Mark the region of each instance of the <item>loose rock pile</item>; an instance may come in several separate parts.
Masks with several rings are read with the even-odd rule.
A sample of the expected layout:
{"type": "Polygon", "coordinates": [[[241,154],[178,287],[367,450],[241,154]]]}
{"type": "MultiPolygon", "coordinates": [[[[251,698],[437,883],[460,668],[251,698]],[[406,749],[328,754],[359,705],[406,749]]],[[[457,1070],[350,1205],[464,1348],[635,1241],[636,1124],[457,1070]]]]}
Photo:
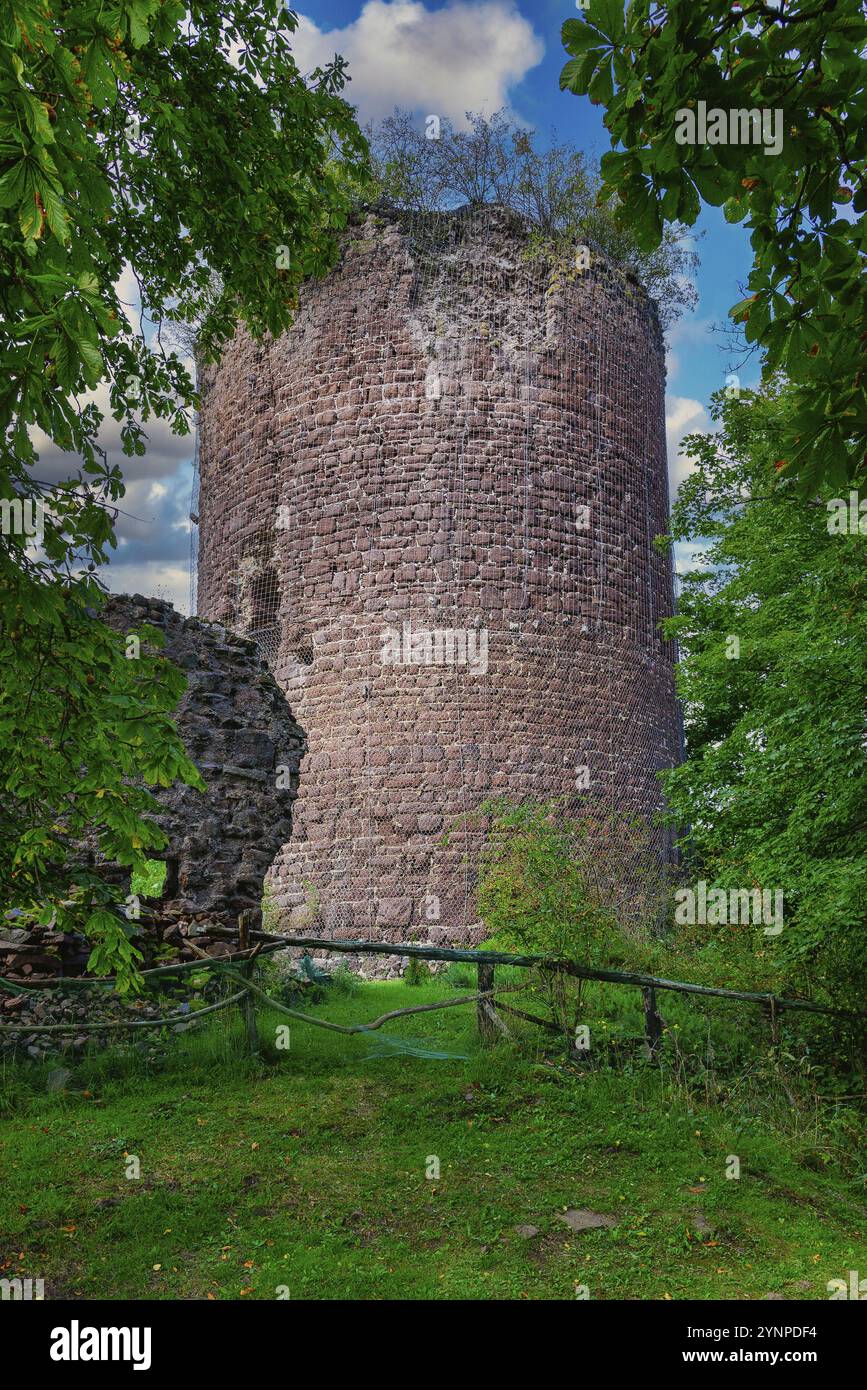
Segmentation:
{"type": "MultiPolygon", "coordinates": [[[[101,1030],[89,1031],[88,1025],[99,1022],[158,1019],[169,1011],[160,1003],[125,1000],[110,990],[95,987],[88,989],[34,991],[3,998],[0,1004],[0,1023],[21,1025],[21,1032],[0,1034],[0,1055],[13,1055],[38,1061],[59,1054],[78,1058],[90,1042],[133,1045],[150,1052],[159,1047],[160,1029],[101,1030]],[[59,1033],[27,1032],[30,1027],[59,1024],[69,1026],[59,1033]]],[[[186,1023],[171,1025],[178,1031],[185,1029],[186,1023]]]]}

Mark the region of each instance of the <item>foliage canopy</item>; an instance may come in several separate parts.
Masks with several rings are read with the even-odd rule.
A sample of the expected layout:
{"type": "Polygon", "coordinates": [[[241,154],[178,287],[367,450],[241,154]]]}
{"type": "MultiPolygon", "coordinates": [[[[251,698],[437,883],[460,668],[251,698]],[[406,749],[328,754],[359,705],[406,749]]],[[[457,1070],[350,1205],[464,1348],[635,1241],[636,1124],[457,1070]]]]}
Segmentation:
{"type": "MultiPolygon", "coordinates": [[[[784,890],[784,926],[775,938],[756,930],[753,945],[773,961],[778,991],[802,988],[862,1007],[867,975],[867,769],[864,710],[867,697],[867,565],[856,505],[854,533],[849,494],[835,501],[827,485],[818,498],[802,500],[792,480],[770,489],[779,442],[798,406],[796,388],[776,384],[761,394],[714,401],[713,413],[719,431],[683,441],[697,464],[681,487],[672,513],[671,538],[686,545],[698,545],[697,567],[685,574],[678,615],[666,627],[680,642],[679,686],[685,709],[687,761],[664,776],[666,796],[687,837],[689,871],[725,888],[784,890]]],[[[752,930],[723,927],[711,934],[752,930]]]]}
{"type": "Polygon", "coordinates": [[[667,227],[657,247],[642,249],[632,231],[616,220],[617,196],[604,196],[600,177],[581,151],[556,139],[556,132],[546,148],[536,132],[523,128],[501,111],[490,117],[468,111],[466,128],[458,129],[447,119],[439,120],[435,139],[409,113],[396,109],[393,115],[367,130],[377,191],[390,202],[419,213],[445,211],[467,204],[497,203],[512,209],[525,219],[540,243],[570,246],[583,244],[631,270],[656,302],[662,326],[667,327],[697,302],[691,275],[698,262],[697,254],[685,244],[683,227],[667,227]]]}
{"type": "Polygon", "coordinates": [[[782,370],[794,385],[778,455],[781,470],[800,475],[805,493],[824,477],[836,488],[864,472],[867,433],[865,225],[867,206],[867,82],[867,20],[861,0],[743,0],[743,4],[724,0],[630,0],[592,0],[583,17],[566,20],[562,33],[569,60],[561,72],[560,87],[602,104],[612,145],[601,164],[605,190],[619,197],[617,216],[647,252],[659,245],[667,223],[695,224],[702,202],[721,207],[727,220],[746,223],[753,255],[747,295],[732,307],[730,314],[763,353],[766,380],[782,370]],[[678,112],[697,112],[702,102],[707,111],[780,113],[782,136],[779,152],[758,143],[712,142],[709,125],[699,143],[678,143],[678,112]]]}
{"type": "Polygon", "coordinates": [[[146,455],[148,419],[161,418],[185,434],[196,391],[183,360],[162,346],[162,324],[201,319],[200,350],[213,356],[241,320],[256,334],[289,326],[300,280],[330,268],[351,202],[351,183],[365,172],[365,142],[340,94],[345,78],[342,60],[302,78],[289,46],[297,18],[277,0],[78,0],[9,0],[0,13],[0,501],[5,502],[0,551],[0,739],[3,757],[0,829],[0,910],[16,909],[87,930],[129,978],[129,936],[91,875],[70,861],[74,843],[89,828],[102,855],[136,870],[163,839],[146,817],[153,800],[133,782],[198,781],[169,718],[184,680],[153,653],[128,661],[124,639],[95,622],[104,596],[94,572],[115,544],[113,519],[124,490],[121,468],[99,446],[105,414],[119,422],[126,455],[146,455]],[[133,271],[150,334],[127,320],[117,285],[126,267],[133,271]],[[41,479],[37,449],[69,456],[68,476],[54,483],[41,479]]]}

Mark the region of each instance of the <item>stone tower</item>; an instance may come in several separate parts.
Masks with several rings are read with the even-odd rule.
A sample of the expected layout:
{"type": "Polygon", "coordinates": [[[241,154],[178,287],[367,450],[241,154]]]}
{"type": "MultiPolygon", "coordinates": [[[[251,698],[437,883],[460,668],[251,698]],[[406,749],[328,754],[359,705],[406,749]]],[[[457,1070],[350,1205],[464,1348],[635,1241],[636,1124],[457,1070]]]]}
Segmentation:
{"type": "MultiPolygon", "coordinates": [[[[346,233],[340,264],[327,279],[306,285],[292,330],[279,340],[254,343],[242,332],[201,383],[198,612],[256,637],[308,738],[292,839],[279,855],[270,875],[278,902],[294,925],[315,923],[318,933],[461,941],[475,939],[474,864],[484,829],[462,820],[488,798],[567,798],[573,812],[600,820],[611,811],[651,819],[661,804],[656,773],[678,760],[679,740],[671,645],[662,641],[658,622],[673,611],[670,564],[651,542],[667,528],[663,346],[654,308],[632,277],[597,256],[543,249],[511,211],[489,206],[427,216],[362,213],[346,233]]],[[[653,854],[667,857],[666,835],[652,835],[653,854]]]]}

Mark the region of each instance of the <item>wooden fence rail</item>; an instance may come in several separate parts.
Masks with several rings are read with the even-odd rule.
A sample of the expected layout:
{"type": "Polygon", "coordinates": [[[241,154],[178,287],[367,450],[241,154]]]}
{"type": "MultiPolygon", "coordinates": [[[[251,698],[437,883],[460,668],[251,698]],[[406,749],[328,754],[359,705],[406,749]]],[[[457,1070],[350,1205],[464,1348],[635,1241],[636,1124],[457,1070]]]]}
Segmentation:
{"type": "Polygon", "coordinates": [[[498,964],[535,968],[565,973],[577,978],[635,986],[649,990],[667,990],[762,1004],[778,1011],[793,1010],[824,1014],[845,1019],[867,1021],[867,1012],[844,1010],[806,1000],[783,998],[768,992],[740,991],[671,980],[642,973],[620,971],[584,966],[568,960],[541,955],[517,954],[495,951],[479,951],[421,945],[414,943],[387,943],[364,941],[335,941],[324,938],[296,936],[277,936],[257,932],[250,935],[269,943],[281,940],[288,946],[351,954],[384,954],[494,966],[498,964]]]}
{"type": "MultiPolygon", "coordinates": [[[[663,1022],[657,1010],[656,992],[660,990],[758,1004],[770,1015],[775,1040],[778,1015],[786,1010],[820,1014],[852,1022],[867,1023],[867,1012],[844,1010],[806,1000],[784,998],[768,992],[742,991],[666,979],[642,973],[583,966],[576,962],[550,956],[364,940],[343,940],[297,935],[277,935],[249,929],[246,921],[239,922],[238,949],[223,957],[210,957],[189,938],[186,943],[197,953],[196,961],[155,967],[141,973],[146,978],[175,975],[191,970],[208,968],[223,972],[242,986],[230,999],[189,1014],[156,1020],[85,1024],[83,1028],[116,1029],[159,1026],[178,1022],[193,1023],[197,1018],[237,1002],[242,1012],[249,1049],[254,1053],[259,1049],[253,1002],[257,998],[278,1012],[306,1023],[348,1034],[370,1031],[397,1017],[476,1002],[479,1034],[484,1041],[508,1031],[500,1015],[501,1011],[559,1033],[566,1032],[562,1025],[515,1008],[495,996],[517,992],[528,986],[494,986],[495,966],[504,965],[563,973],[575,978],[638,987],[642,993],[647,1051],[655,1057],[663,1034],[663,1022]],[[382,954],[476,965],[478,974],[478,991],[474,994],[391,1012],[367,1024],[336,1025],[279,1004],[252,982],[251,974],[256,957],[292,948],[342,954],[382,954]]],[[[19,993],[73,986],[113,986],[112,978],[71,977],[25,984],[0,978],[0,987],[19,993]]],[[[71,1029],[69,1024],[52,1025],[0,1024],[0,1033],[52,1033],[71,1029]]],[[[212,934],[234,937],[234,933],[218,931],[212,934]]]]}

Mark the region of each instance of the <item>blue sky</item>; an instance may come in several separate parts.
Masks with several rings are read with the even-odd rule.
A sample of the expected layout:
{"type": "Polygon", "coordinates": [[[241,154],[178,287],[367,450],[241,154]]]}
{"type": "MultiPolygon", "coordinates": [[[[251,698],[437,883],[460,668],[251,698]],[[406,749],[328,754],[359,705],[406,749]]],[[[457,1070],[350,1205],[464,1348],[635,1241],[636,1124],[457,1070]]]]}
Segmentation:
{"type": "MultiPolygon", "coordinates": [[[[396,104],[409,105],[402,91],[390,101],[385,54],[392,45],[399,53],[402,43],[410,57],[418,112],[441,109],[424,101],[442,96],[439,78],[444,37],[449,28],[461,37],[474,28],[477,35],[467,55],[467,74],[452,62],[447,77],[457,111],[477,107],[480,90],[488,95],[487,115],[505,100],[512,112],[546,138],[553,125],[559,136],[599,159],[611,146],[602,122],[603,108],[559,89],[559,73],[567,57],[560,42],[561,23],[580,12],[567,0],[432,0],[321,0],[311,9],[299,8],[299,57],[312,48],[319,59],[339,51],[349,58],[353,79],[346,92],[349,102],[357,102],[362,120],[378,117],[396,104]],[[532,42],[522,42],[522,26],[526,26],[540,51],[538,59],[532,42]],[[428,64],[418,61],[426,43],[431,48],[428,64]],[[312,24],[322,37],[312,44],[309,31],[312,24]],[[373,30],[379,35],[378,55],[373,30]]],[[[751,259],[748,237],[742,226],[726,223],[719,208],[705,211],[694,229],[705,234],[697,245],[702,262],[696,278],[700,298],[695,312],[673,335],[669,386],[674,394],[704,403],[723,383],[730,358],[718,335],[708,333],[710,326],[726,320],[728,308],[741,297],[737,287],[746,280],[751,259]]]]}
{"type": "MultiPolygon", "coordinates": [[[[299,4],[295,51],[303,72],[341,53],[347,58],[352,79],[345,92],[363,124],[386,116],[397,105],[423,116],[434,111],[459,123],[467,108],[490,114],[502,107],[546,138],[551,130],[597,159],[610,147],[601,112],[585,98],[559,92],[559,73],[565,59],[559,36],[563,21],[578,11],[565,0],[342,0],[318,0],[314,6],[299,4]]],[[[719,209],[706,209],[694,230],[705,232],[697,247],[702,262],[695,276],[699,299],[695,310],[669,333],[667,415],[671,479],[675,487],[686,465],[674,463],[680,436],[710,424],[705,410],[712,392],[722,387],[732,365],[729,346],[711,327],[723,324],[749,271],[750,247],[743,227],[726,224],[719,209]]],[[[192,452],[188,441],[173,440],[156,429],[143,466],[136,460],[124,509],[133,516],[119,519],[120,551],[106,578],[113,590],[146,592],[171,599],[180,608],[187,610],[189,549],[188,518],[192,452]]],[[[742,386],[753,385],[758,374],[754,363],[739,372],[742,386]]]]}

